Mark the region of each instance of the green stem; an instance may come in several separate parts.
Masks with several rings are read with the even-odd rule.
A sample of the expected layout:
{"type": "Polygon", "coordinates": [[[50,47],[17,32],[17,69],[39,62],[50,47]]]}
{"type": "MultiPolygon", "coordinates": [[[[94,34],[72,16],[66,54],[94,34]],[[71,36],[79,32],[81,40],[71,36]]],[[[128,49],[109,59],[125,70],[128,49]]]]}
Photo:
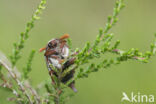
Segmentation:
{"type": "Polygon", "coordinates": [[[60,97],[62,92],[61,85],[62,72],[63,71],[58,69],[58,79],[56,85],[57,86],[56,89],[56,97],[55,95],[54,100],[55,104],[60,104],[60,97]]]}

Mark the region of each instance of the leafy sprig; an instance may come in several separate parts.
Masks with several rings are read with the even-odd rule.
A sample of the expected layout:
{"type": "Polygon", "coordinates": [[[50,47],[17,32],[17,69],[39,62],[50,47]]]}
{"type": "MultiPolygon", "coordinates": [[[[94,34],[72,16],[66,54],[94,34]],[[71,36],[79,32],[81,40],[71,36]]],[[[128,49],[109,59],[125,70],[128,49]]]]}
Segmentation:
{"type": "MultiPolygon", "coordinates": [[[[42,10],[45,8],[46,0],[41,0],[41,1],[31,19],[26,25],[25,31],[20,34],[20,38],[18,42],[14,43],[13,53],[10,57],[11,62],[10,64],[6,57],[2,54],[1,53],[0,60],[0,69],[3,66],[6,70],[7,68],[8,73],[11,77],[8,78],[12,78],[14,80],[15,84],[13,84],[13,87],[7,87],[11,89],[14,95],[16,95],[17,99],[16,97],[15,102],[19,103],[34,104],[39,104],[40,100],[41,100],[38,96],[35,90],[29,83],[24,82],[24,85],[20,78],[17,74],[19,73],[18,70],[14,70],[17,68],[15,66],[17,62],[21,57],[21,55],[20,54],[25,45],[25,41],[29,38],[29,34],[32,29],[33,29],[35,21],[39,19],[40,19],[39,14],[41,14],[42,10]],[[18,88],[15,87],[18,86],[18,88]],[[20,101],[19,99],[20,97],[20,101]],[[5,61],[6,60],[8,61],[5,61]],[[15,88],[17,89],[14,89],[15,88]],[[22,96],[23,95],[25,96],[22,96]]],[[[33,59],[34,53],[36,52],[32,51],[28,60],[27,65],[24,71],[24,78],[28,79],[27,78],[28,74],[31,70],[31,63],[33,59]]],[[[7,81],[5,80],[3,79],[3,82],[7,81]]],[[[5,87],[7,83],[4,83],[5,85],[5,87]]],[[[1,75],[3,75],[2,73],[1,75]]]]}
{"type": "Polygon", "coordinates": [[[32,67],[32,62],[35,54],[35,50],[32,50],[29,56],[28,61],[25,68],[23,68],[23,76],[26,80],[28,78],[28,74],[31,72],[32,68],[31,65],[32,67]]]}
{"type": "MultiPolygon", "coordinates": [[[[112,16],[109,16],[105,27],[104,29],[99,29],[99,35],[97,35],[96,39],[93,44],[92,46],[90,42],[87,42],[84,48],[76,55],[76,59],[74,69],[77,71],[74,78],[70,80],[67,84],[71,83],[71,82],[76,80],[80,78],[88,77],[88,75],[92,72],[96,72],[100,69],[104,69],[109,67],[114,64],[116,65],[122,63],[120,62],[131,60],[136,60],[145,63],[147,63],[151,56],[155,55],[156,51],[156,40],[153,42],[150,47],[151,48],[150,51],[145,52],[144,54],[137,49],[132,48],[127,51],[124,51],[120,49],[118,49],[118,47],[120,44],[120,40],[117,40],[113,46],[111,46],[111,40],[113,39],[114,35],[113,33],[108,33],[111,28],[116,24],[118,19],[117,17],[121,10],[125,5],[123,2],[123,0],[118,0],[114,9],[113,14],[112,16]],[[116,54],[117,56],[117,57],[109,59],[105,59],[100,63],[92,63],[91,60],[93,60],[95,58],[99,59],[103,54],[107,54],[105,53],[109,53],[116,54]],[[90,63],[92,64],[88,65],[88,68],[83,68],[83,65],[90,63]],[[78,68],[80,69],[77,69],[78,68]]],[[[155,34],[155,39],[156,39],[156,35],[155,34]]],[[[73,69],[73,68],[69,69],[69,70],[73,69]]],[[[68,73],[69,71],[65,72],[68,73]]]]}
{"type": "Polygon", "coordinates": [[[14,67],[16,65],[17,61],[21,58],[20,54],[22,49],[23,49],[25,45],[25,41],[29,38],[29,32],[33,29],[35,21],[39,19],[40,19],[39,14],[41,14],[43,9],[45,9],[46,0],[41,0],[41,1],[35,12],[32,16],[31,20],[30,21],[26,23],[26,26],[25,31],[20,33],[20,40],[18,42],[14,43],[14,47],[12,55],[10,57],[11,61],[14,67]]]}

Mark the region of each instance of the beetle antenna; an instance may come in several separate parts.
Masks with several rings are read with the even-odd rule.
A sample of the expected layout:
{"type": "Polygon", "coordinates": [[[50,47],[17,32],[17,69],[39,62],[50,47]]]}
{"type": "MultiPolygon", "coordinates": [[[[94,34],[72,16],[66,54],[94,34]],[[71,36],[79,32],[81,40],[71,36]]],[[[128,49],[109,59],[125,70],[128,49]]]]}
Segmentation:
{"type": "Polygon", "coordinates": [[[64,34],[64,35],[60,37],[60,41],[61,40],[69,38],[69,34],[64,34]]]}
{"type": "Polygon", "coordinates": [[[44,48],[46,47],[42,48],[38,51],[40,52],[44,51],[46,48],[44,48]]]}

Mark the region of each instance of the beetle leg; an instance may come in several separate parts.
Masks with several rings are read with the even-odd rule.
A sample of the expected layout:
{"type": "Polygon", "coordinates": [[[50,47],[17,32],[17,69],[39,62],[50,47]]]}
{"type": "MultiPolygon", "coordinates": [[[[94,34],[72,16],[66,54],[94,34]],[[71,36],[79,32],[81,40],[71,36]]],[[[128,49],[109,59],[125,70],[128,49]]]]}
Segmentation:
{"type": "Polygon", "coordinates": [[[72,58],[70,59],[64,64],[62,70],[63,68],[63,71],[69,67],[69,66],[73,65],[76,59],[77,58],[72,58]]]}
{"type": "Polygon", "coordinates": [[[58,59],[59,57],[60,56],[53,55],[49,57],[52,57],[50,58],[58,59]]]}
{"type": "Polygon", "coordinates": [[[49,56],[57,53],[55,50],[47,50],[44,55],[47,57],[49,56]]]}

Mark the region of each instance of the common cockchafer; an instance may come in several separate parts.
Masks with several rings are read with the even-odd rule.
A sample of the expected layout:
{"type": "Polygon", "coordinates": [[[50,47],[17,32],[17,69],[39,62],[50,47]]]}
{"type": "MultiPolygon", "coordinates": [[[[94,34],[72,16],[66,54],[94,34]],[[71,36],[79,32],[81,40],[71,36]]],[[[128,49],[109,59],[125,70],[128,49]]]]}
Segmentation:
{"type": "MultiPolygon", "coordinates": [[[[59,38],[54,39],[50,40],[46,46],[46,47],[40,49],[40,52],[44,51],[45,52],[44,54],[47,66],[50,76],[51,76],[55,75],[58,79],[58,73],[55,71],[61,71],[62,74],[67,68],[74,64],[75,58],[69,58],[69,52],[70,50],[67,44],[66,38],[67,39],[70,37],[68,36],[70,35],[66,34],[64,35],[59,38]],[[56,70],[53,69],[55,68],[56,70]]],[[[75,72],[76,71],[72,70],[70,72],[63,77],[61,78],[61,82],[65,84],[72,78],[73,78],[75,72]]],[[[68,85],[68,86],[73,89],[74,92],[77,92],[77,90],[74,85],[74,81],[72,82],[68,85]]],[[[53,78],[52,79],[53,84],[55,84],[55,82],[53,78]]]]}

